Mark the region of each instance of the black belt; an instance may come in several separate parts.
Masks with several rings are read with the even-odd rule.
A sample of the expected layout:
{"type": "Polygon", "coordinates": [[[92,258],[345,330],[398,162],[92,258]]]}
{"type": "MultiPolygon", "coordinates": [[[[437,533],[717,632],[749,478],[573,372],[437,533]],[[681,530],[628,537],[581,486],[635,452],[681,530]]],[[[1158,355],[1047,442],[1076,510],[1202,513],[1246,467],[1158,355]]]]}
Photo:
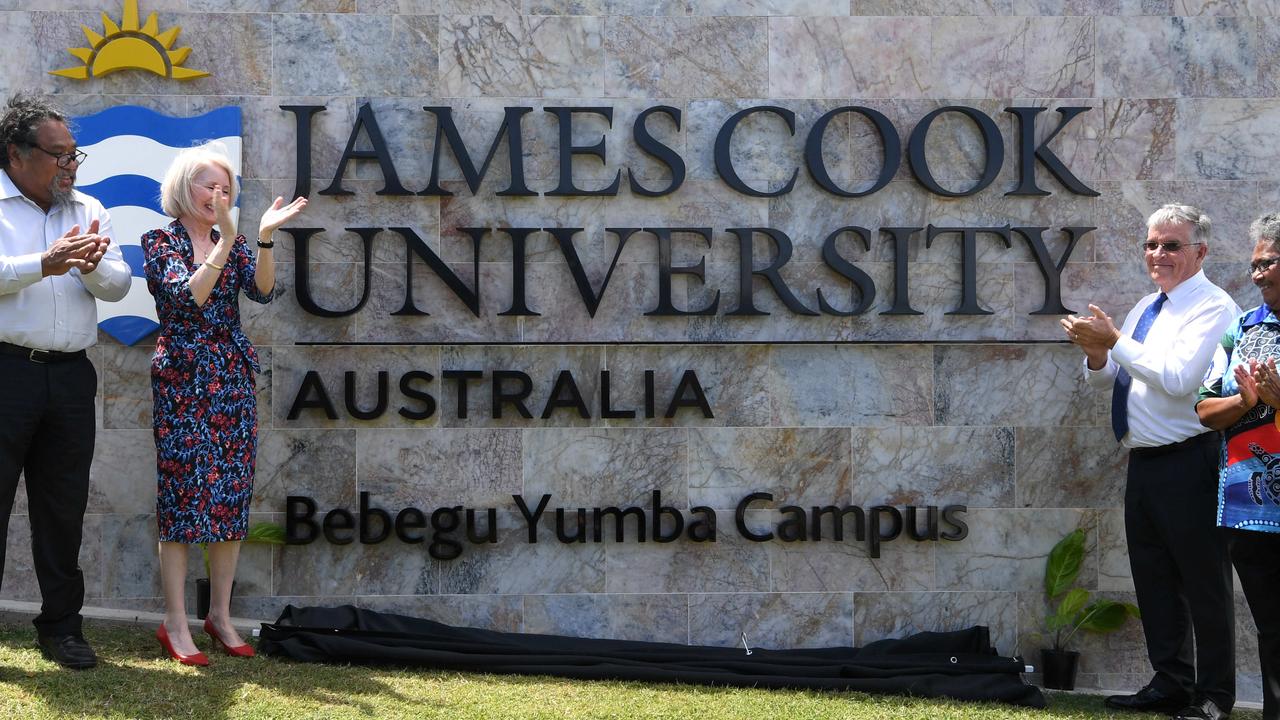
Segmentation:
{"type": "Polygon", "coordinates": [[[1219,431],[1209,431],[1176,443],[1160,446],[1130,448],[1130,454],[1141,458],[1149,458],[1161,456],[1169,453],[1188,448],[1201,443],[1212,443],[1217,444],[1221,440],[1219,431]]]}
{"type": "Polygon", "coordinates": [[[0,354],[22,357],[32,362],[43,364],[71,361],[85,358],[87,353],[83,350],[68,352],[33,349],[5,342],[0,342],[0,354]]]}

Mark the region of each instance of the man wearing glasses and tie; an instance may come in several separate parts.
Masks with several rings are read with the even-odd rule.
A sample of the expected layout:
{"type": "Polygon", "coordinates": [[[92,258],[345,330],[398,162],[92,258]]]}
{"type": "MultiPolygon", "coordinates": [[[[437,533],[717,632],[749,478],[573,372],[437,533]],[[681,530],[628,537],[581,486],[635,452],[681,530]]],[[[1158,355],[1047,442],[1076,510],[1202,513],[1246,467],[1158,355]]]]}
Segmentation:
{"type": "Polygon", "coordinates": [[[1208,251],[1210,220],[1198,208],[1172,203],[1157,210],[1147,219],[1147,240],[1138,246],[1157,292],[1146,296],[1129,312],[1120,328],[1097,305],[1089,305],[1092,315],[1066,317],[1061,323],[1069,340],[1084,350],[1086,381],[1096,389],[1112,388],[1111,423],[1116,439],[1129,449],[1125,504],[1125,523],[1128,553],[1149,656],[1155,675],[1137,694],[1108,697],[1105,705],[1115,709],[1171,713],[1177,718],[1221,718],[1230,713],[1235,701],[1234,627],[1232,577],[1225,542],[1216,527],[1216,502],[1220,436],[1201,425],[1195,410],[1197,392],[1223,333],[1241,311],[1229,295],[1206,278],[1201,268],[1208,251]]]}
{"type": "Polygon", "coordinates": [[[85,593],[78,559],[95,437],[96,373],[84,350],[97,340],[96,300],[117,301],[127,295],[132,275],[118,248],[110,242],[110,217],[100,202],[74,189],[75,175],[86,155],[77,149],[63,113],[39,99],[18,95],[10,99],[0,122],[0,303],[0,574],[3,569],[5,541],[19,476],[25,476],[32,541],[33,564],[42,594],[42,610],[34,620],[41,648],[47,657],[68,668],[83,669],[96,665],[96,655],[82,636],[80,611],[85,593]]]}

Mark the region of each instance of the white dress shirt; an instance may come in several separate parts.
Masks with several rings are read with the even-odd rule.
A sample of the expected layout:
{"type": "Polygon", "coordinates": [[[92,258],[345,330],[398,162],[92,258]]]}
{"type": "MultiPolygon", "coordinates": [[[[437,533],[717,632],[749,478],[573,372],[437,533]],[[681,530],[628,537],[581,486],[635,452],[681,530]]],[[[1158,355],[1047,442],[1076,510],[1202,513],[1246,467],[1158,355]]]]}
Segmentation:
{"type": "Polygon", "coordinates": [[[1112,388],[1119,367],[1124,367],[1133,379],[1128,398],[1128,432],[1122,440],[1125,447],[1155,447],[1176,443],[1208,431],[1199,421],[1195,408],[1197,393],[1224,332],[1241,311],[1229,295],[1199,272],[1172,289],[1143,342],[1132,339],[1133,330],[1142,314],[1159,294],[1153,293],[1145,297],[1128,313],[1121,328],[1122,336],[1111,350],[1106,367],[1093,372],[1085,362],[1086,380],[1097,389],[1112,388]]]}
{"type": "Polygon", "coordinates": [[[41,255],[75,224],[85,233],[94,219],[99,221],[99,234],[110,237],[112,232],[109,214],[99,201],[76,190],[70,204],[52,206],[48,214],[33,201],[23,195],[4,170],[0,170],[0,341],[42,350],[75,351],[87,348],[97,341],[96,298],[106,301],[118,301],[125,297],[131,285],[131,272],[116,243],[112,241],[94,272],[82,275],[77,268],[58,276],[42,277],[41,255]]]}

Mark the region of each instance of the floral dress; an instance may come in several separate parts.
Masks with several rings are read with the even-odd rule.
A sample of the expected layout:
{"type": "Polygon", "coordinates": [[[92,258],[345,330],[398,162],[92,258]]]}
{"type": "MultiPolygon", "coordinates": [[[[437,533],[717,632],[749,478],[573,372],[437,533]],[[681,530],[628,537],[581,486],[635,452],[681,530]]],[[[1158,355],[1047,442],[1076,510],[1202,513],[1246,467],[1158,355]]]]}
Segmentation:
{"type": "Polygon", "coordinates": [[[243,235],[237,237],[225,268],[203,306],[196,306],[188,284],[196,268],[191,240],[180,221],[175,220],[167,226],[142,235],[147,286],[154,297],[161,326],[151,366],[154,436],[157,449],[157,517],[160,541],[191,543],[239,540],[245,538],[255,466],[257,425],[254,375],[259,369],[257,353],[241,328],[238,301],[239,291],[258,303],[269,303],[272,295],[259,292],[255,284],[256,259],[249,251],[243,235]]]}

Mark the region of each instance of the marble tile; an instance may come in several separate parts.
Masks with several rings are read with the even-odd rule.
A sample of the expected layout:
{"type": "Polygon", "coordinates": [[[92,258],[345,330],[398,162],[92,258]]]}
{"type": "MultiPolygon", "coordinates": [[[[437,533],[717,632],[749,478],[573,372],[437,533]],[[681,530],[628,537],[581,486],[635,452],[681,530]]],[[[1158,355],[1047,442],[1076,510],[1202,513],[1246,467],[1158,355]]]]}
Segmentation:
{"type": "MultiPolygon", "coordinates": [[[[441,573],[439,565],[428,553],[428,544],[433,543],[433,535],[425,531],[426,542],[420,544],[410,544],[402,542],[392,533],[389,538],[378,544],[360,545],[353,544],[344,548],[334,546],[337,553],[345,550],[361,557],[355,568],[355,591],[362,594],[395,596],[412,595],[425,595],[439,592],[441,573]]],[[[319,545],[323,540],[310,547],[319,545]]]]}
{"type": "MultiPolygon", "coordinates": [[[[28,514],[22,513],[14,513],[10,515],[5,547],[5,581],[0,592],[0,598],[8,600],[30,601],[39,602],[41,598],[40,590],[35,576],[31,546],[31,533],[28,514]]],[[[88,582],[97,578],[86,577],[86,595],[102,595],[100,579],[92,585],[88,582]]],[[[88,558],[82,543],[82,557],[88,558]]]]}
{"type": "MultiPolygon", "coordinates": [[[[1042,588],[1043,584],[1045,559],[1052,548],[1064,535],[1078,527],[1088,525],[1091,517],[1087,511],[1060,509],[1043,509],[1025,510],[1005,508],[1001,509],[971,509],[965,517],[970,533],[962,542],[937,542],[937,590],[981,590],[1024,591],[1042,588]]],[[[1079,582],[1086,587],[1095,587],[1098,569],[1096,553],[1087,551],[1079,582]]]]}
{"type": "Polygon", "coordinates": [[[238,13],[350,13],[356,10],[356,0],[214,0],[201,8],[211,12],[238,13]]]}
{"type": "Polygon", "coordinates": [[[292,605],[296,607],[332,607],[353,604],[355,599],[352,595],[276,595],[272,596],[248,597],[232,597],[231,608],[233,616],[258,619],[267,622],[275,622],[280,616],[287,606],[292,605]]]}
{"type": "Polygon", "coordinates": [[[933,21],[925,18],[897,18],[887,17],[848,19],[825,17],[778,17],[769,22],[769,88],[772,95],[781,97],[892,98],[927,97],[933,95],[935,74],[945,69],[936,66],[931,51],[933,21]]]}
{"type": "Polygon", "coordinates": [[[612,543],[601,545],[586,544],[586,548],[603,547],[604,591],[610,593],[644,593],[761,592],[769,590],[770,572],[767,543],[756,543],[744,539],[734,530],[732,516],[718,513],[715,542],[695,542],[685,539],[666,544],[612,543]]]}
{"type": "Polygon", "coordinates": [[[139,345],[128,347],[115,345],[104,347],[103,365],[99,367],[99,383],[102,388],[103,400],[103,426],[108,429],[152,429],[152,397],[150,383],[150,364],[155,346],[139,345]]]}
{"type": "Polygon", "coordinates": [[[312,497],[321,508],[356,507],[357,430],[282,429],[260,430],[253,498],[253,509],[283,513],[287,496],[298,495],[312,497]]]}
{"type": "Polygon", "coordinates": [[[356,469],[360,491],[370,493],[370,502],[393,513],[404,507],[417,507],[429,514],[437,507],[460,505],[479,508],[511,505],[511,495],[522,492],[521,432],[517,430],[491,429],[434,429],[359,431],[359,451],[356,469]]]}
{"type": "MultiPolygon", "coordinates": [[[[353,341],[356,337],[359,316],[355,314],[333,317],[315,315],[303,308],[298,299],[299,266],[293,262],[277,262],[276,267],[276,286],[273,292],[273,301],[268,305],[261,305],[245,299],[241,300],[243,327],[256,346],[304,342],[336,343],[353,341]]],[[[326,311],[343,312],[354,307],[364,289],[363,264],[333,262],[329,263],[309,263],[307,267],[307,296],[319,307],[326,311]]]]}
{"type": "MultiPolygon", "coordinates": [[[[272,596],[351,596],[362,587],[357,574],[366,567],[370,557],[369,548],[394,548],[404,553],[397,564],[408,558],[419,558],[427,555],[421,547],[403,548],[395,539],[378,546],[361,545],[358,541],[348,545],[331,544],[320,535],[314,542],[304,545],[287,545],[280,549],[273,580],[272,596]]],[[[423,564],[413,563],[403,571],[404,576],[423,572],[423,564]]]]}
{"type": "Polygon", "coordinates": [[[567,507],[637,506],[647,510],[652,506],[652,491],[660,491],[663,505],[679,508],[686,508],[701,501],[690,498],[686,491],[689,447],[688,432],[679,428],[592,428],[588,429],[531,429],[523,431],[523,494],[535,499],[545,493],[553,495],[553,503],[567,507]]]}
{"type": "Polygon", "coordinates": [[[380,16],[361,14],[277,14],[271,16],[272,56],[271,93],[260,94],[321,95],[343,95],[358,86],[364,95],[426,95],[439,90],[437,31],[439,27],[437,16],[380,16]],[[368,53],[365,49],[378,46],[397,47],[395,54],[368,53]]]}
{"type": "Polygon", "coordinates": [[[1116,443],[1110,427],[1064,427],[1056,428],[1029,427],[1017,429],[1017,506],[1022,507],[1112,508],[1123,505],[1127,452],[1116,443]]]}
{"type": "Polygon", "coordinates": [[[861,647],[878,640],[901,638],[917,633],[962,630],[975,625],[984,625],[990,629],[992,644],[1000,654],[1011,655],[1017,643],[1018,593],[975,591],[971,592],[860,592],[853,595],[854,646],[861,647]]]}
{"type": "Polygon", "coordinates": [[[1008,507],[1014,499],[1015,430],[1005,427],[891,427],[859,429],[853,433],[852,456],[854,501],[861,504],[915,505],[920,506],[961,504],[971,507],[1008,507]]]}
{"type": "Polygon", "coordinates": [[[463,554],[457,559],[437,562],[441,582],[440,592],[444,594],[501,594],[602,592],[606,590],[607,551],[634,546],[615,544],[610,536],[600,543],[589,542],[569,544],[561,543],[554,535],[554,518],[543,518],[539,524],[538,543],[528,543],[527,523],[519,513],[500,511],[499,516],[499,538],[497,544],[464,544],[463,554]]]}
{"type": "Polygon", "coordinates": [[[847,593],[727,593],[723,594],[696,594],[689,597],[689,640],[690,644],[723,647],[741,646],[744,634],[749,648],[789,649],[797,648],[850,647],[853,636],[853,596],[847,593]]]}
{"type": "Polygon", "coordinates": [[[935,95],[959,97],[993,97],[1029,95],[1048,97],[1090,97],[1094,90],[1095,41],[1093,20],[1088,17],[973,18],[968,16],[932,19],[932,63],[937,72],[934,84],[935,95]]]}
{"type": "Polygon", "coordinates": [[[605,57],[602,20],[596,17],[501,16],[482,15],[441,15],[439,37],[440,59],[440,90],[446,97],[573,97],[585,94],[601,94],[604,89],[605,57]]]}
{"type": "Polygon", "coordinates": [[[686,16],[692,13],[693,0],[527,0],[526,11],[528,15],[578,15],[601,16],[621,15],[632,16],[686,16]]]}
{"type": "Polygon", "coordinates": [[[1189,99],[1178,102],[1178,168],[1183,175],[1208,180],[1274,180],[1273,161],[1276,152],[1276,118],[1280,113],[1280,101],[1271,100],[1225,99],[1211,100],[1189,99]]]}
{"type": "Polygon", "coordinates": [[[769,492],[775,497],[774,503],[761,503],[755,507],[774,507],[788,504],[811,505],[849,504],[851,496],[850,433],[844,428],[702,428],[689,431],[690,453],[688,474],[690,504],[726,509],[734,508],[742,498],[754,492],[769,492]]]}
{"type": "Polygon", "coordinates": [[[408,15],[447,15],[466,14],[489,15],[521,15],[522,0],[359,0],[357,4],[357,12],[370,13],[408,15]]]}
{"type": "Polygon", "coordinates": [[[156,539],[157,535],[156,517],[154,511],[143,514],[87,514],[85,518],[80,564],[85,574],[86,595],[116,597],[152,597],[161,595],[156,539]]]}
{"type": "Polygon", "coordinates": [[[1092,424],[1092,404],[1080,366],[1079,353],[1070,347],[1014,345],[976,345],[935,347],[935,390],[936,422],[945,425],[967,424],[982,425],[1050,426],[1092,424]],[[991,383],[996,378],[1000,385],[1019,388],[1016,393],[974,391],[991,383]],[[1034,403],[1025,402],[1027,397],[1038,398],[1034,403]]]}
{"type": "MultiPolygon", "coordinates": [[[[949,542],[919,542],[905,536],[879,542],[879,557],[871,558],[869,537],[860,540],[855,536],[853,519],[847,519],[842,540],[835,540],[828,521],[824,522],[821,540],[786,542],[776,539],[763,544],[770,560],[771,590],[776,592],[795,593],[814,592],[921,591],[937,589],[935,559],[941,551],[941,546],[956,544],[949,542]]],[[[755,532],[767,531],[771,522],[776,524],[781,516],[754,511],[748,518],[749,527],[755,532]]],[[[864,513],[871,508],[863,505],[864,513]]]]}
{"type": "MultiPolygon", "coordinates": [[[[912,180],[894,180],[881,190],[853,201],[835,196],[811,183],[798,183],[791,193],[768,200],[768,221],[765,225],[783,230],[792,241],[796,258],[820,258],[823,245],[829,235],[840,228],[852,225],[872,231],[869,237],[872,247],[868,251],[849,233],[842,234],[835,242],[841,256],[862,266],[865,261],[890,262],[894,257],[894,246],[889,234],[879,229],[890,227],[927,227],[929,223],[942,224],[931,212],[932,197],[912,180]]],[[[856,146],[852,152],[859,166],[854,172],[859,178],[874,177],[881,169],[878,142],[865,146],[856,146]],[[870,170],[861,169],[861,157],[868,154],[876,156],[870,170]]],[[[918,261],[924,251],[924,232],[913,235],[908,252],[909,261],[918,261]]],[[[873,180],[860,180],[858,187],[865,189],[871,186],[873,180]]]]}
{"type": "Polygon", "coordinates": [[[866,16],[993,16],[1012,14],[1012,0],[948,0],[941,2],[918,0],[851,0],[851,15],[866,16]]]}
{"type": "Polygon", "coordinates": [[[130,514],[154,513],[156,500],[156,452],[153,432],[149,429],[131,430],[104,430],[96,432],[94,458],[90,471],[89,498],[86,512],[109,514],[115,513],[130,514]]]}
{"type": "Polygon", "coordinates": [[[1103,97],[1231,97],[1254,95],[1257,91],[1259,78],[1255,49],[1258,40],[1258,24],[1252,19],[1217,17],[1128,17],[1098,19],[1097,42],[1099,60],[1098,94],[1103,97]]]}
{"type": "Polygon", "coordinates": [[[690,642],[690,597],[679,594],[580,594],[540,595],[524,596],[524,632],[544,634],[652,642],[668,642],[684,644],[690,642]]]}
{"type": "MultiPolygon", "coordinates": [[[[1130,619],[1121,629],[1111,634],[1101,635],[1078,632],[1067,641],[1068,648],[1081,652],[1079,671],[1084,674],[1101,675],[1092,686],[1099,687],[1098,682],[1107,679],[1124,683],[1128,676],[1139,676],[1143,679],[1138,683],[1120,684],[1127,692],[1131,692],[1149,679],[1151,670],[1146,654],[1141,625],[1137,619],[1130,619]]],[[[1019,592],[1019,652],[1024,653],[1038,663],[1039,649],[1052,645],[1052,636],[1044,632],[1044,619],[1048,611],[1042,592],[1019,592]]],[[[1136,600],[1132,593],[1104,592],[1094,596],[1132,603],[1136,600]]]]}
{"type": "Polygon", "coordinates": [[[826,17],[848,15],[850,9],[847,0],[702,0],[690,3],[693,15],[726,16],[815,16],[826,17]]]}
{"type": "Polygon", "coordinates": [[[768,41],[767,20],[762,18],[699,17],[695,18],[639,18],[616,16],[604,19],[601,33],[604,94],[625,97],[678,97],[682,98],[763,96],[767,93],[768,41]]]}
{"type": "Polygon", "coordinates": [[[1098,537],[1098,586],[1100,590],[1127,592],[1132,592],[1134,588],[1125,532],[1123,505],[1099,510],[1098,537]]]}
{"type": "Polygon", "coordinates": [[[935,382],[927,348],[904,346],[778,346],[771,353],[770,391],[774,408],[772,424],[786,426],[879,426],[928,424],[934,411],[935,382]]]}

